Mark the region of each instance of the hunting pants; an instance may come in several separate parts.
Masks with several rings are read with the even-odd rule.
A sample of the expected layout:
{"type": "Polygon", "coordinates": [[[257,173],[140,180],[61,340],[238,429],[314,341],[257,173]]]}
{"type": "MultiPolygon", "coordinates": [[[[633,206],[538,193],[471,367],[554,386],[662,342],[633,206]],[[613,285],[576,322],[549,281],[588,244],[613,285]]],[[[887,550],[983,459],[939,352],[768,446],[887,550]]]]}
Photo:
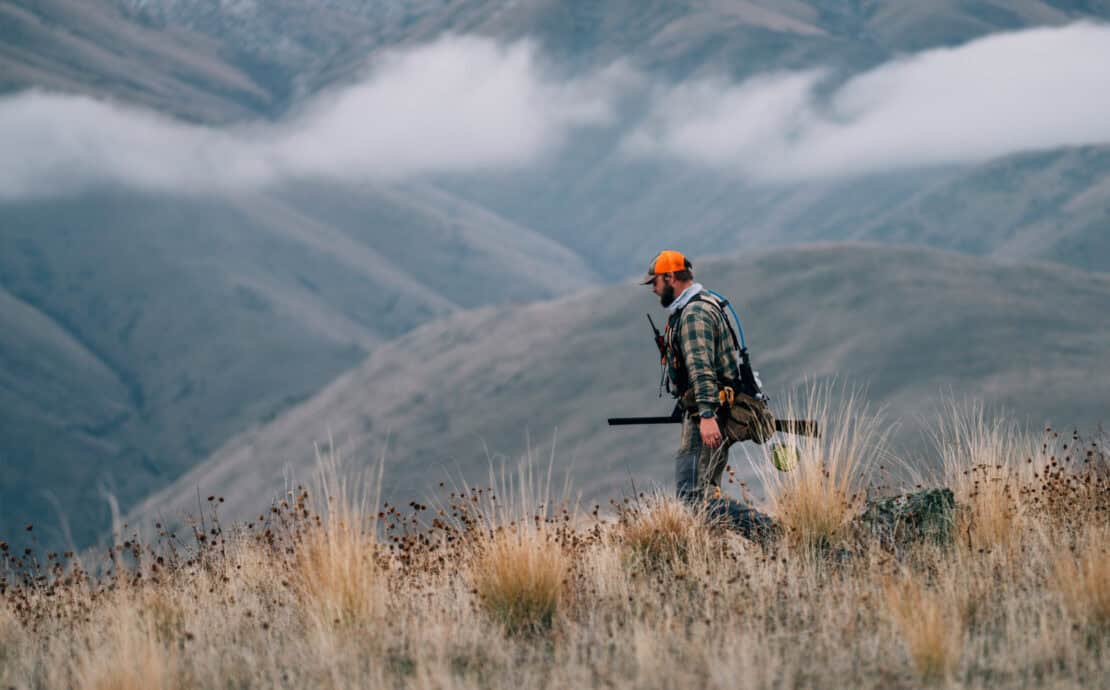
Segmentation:
{"type": "Polygon", "coordinates": [[[728,461],[728,451],[731,444],[726,438],[723,444],[715,449],[705,446],[701,438],[698,417],[688,417],[683,420],[680,446],[675,457],[675,471],[677,496],[692,506],[706,509],[710,519],[725,521],[747,538],[761,541],[773,536],[777,529],[772,518],[721,492],[720,487],[721,478],[728,461]]]}

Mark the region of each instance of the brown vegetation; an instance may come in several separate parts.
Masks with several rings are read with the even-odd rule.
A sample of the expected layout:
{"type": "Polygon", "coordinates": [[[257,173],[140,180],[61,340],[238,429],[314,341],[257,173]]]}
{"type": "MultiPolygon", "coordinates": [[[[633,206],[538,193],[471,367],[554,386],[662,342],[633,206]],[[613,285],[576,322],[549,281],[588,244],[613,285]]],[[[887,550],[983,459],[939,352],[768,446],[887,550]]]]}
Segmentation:
{"type": "Polygon", "coordinates": [[[444,505],[370,508],[360,481],[344,487],[332,468],[313,490],[294,489],[251,523],[225,529],[218,520],[219,497],[186,536],[163,527],[149,544],[131,538],[110,549],[103,570],[91,575],[73,555],[40,554],[4,543],[0,585],[0,688],[362,687],[834,687],[887,688],[952,683],[967,687],[1089,687],[1103,683],[1110,672],[1110,492],[1106,455],[1097,443],[1048,430],[1038,442],[973,420],[961,422],[974,433],[944,436],[946,469],[963,511],[953,544],[911,543],[894,550],[848,528],[866,477],[867,428],[804,450],[798,476],[768,487],[770,508],[795,535],[763,548],[715,526],[673,499],[643,494],[618,503],[614,515],[583,514],[522,488],[468,489],[454,492],[444,505]]]}
{"type": "Polygon", "coordinates": [[[807,553],[820,552],[843,546],[850,535],[850,523],[863,509],[868,481],[885,453],[885,439],[881,420],[870,414],[852,394],[836,410],[830,410],[828,401],[833,397],[828,389],[814,388],[805,403],[787,402],[785,417],[819,420],[821,428],[826,430],[820,438],[800,437],[794,440],[798,453],[807,460],[788,472],[775,472],[766,447],[764,461],[756,466],[766,492],[770,511],[784,528],[788,539],[795,547],[807,553]]]}

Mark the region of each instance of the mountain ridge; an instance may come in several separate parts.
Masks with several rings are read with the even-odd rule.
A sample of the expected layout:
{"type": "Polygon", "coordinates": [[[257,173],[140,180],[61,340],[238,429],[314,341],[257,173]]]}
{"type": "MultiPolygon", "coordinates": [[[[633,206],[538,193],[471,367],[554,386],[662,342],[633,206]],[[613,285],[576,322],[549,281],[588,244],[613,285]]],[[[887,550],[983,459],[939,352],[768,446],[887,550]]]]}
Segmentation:
{"type": "Polygon", "coordinates": [[[101,490],[114,494],[125,511],[141,496],[177,476],[243,426],[269,419],[358,363],[370,350],[428,320],[487,302],[520,302],[563,293],[597,279],[578,258],[554,243],[487,214],[459,214],[450,221],[366,188],[359,195],[377,215],[364,214],[339,227],[322,216],[319,201],[297,204],[275,193],[185,198],[115,192],[76,199],[0,204],[0,323],[10,326],[0,338],[0,376],[10,393],[0,418],[6,442],[0,449],[0,500],[5,523],[36,521],[53,513],[42,491],[50,489],[71,512],[74,538],[87,544],[108,527],[110,515],[101,490]],[[399,251],[413,237],[424,237],[422,253],[407,255],[399,251]],[[438,269],[445,279],[435,285],[420,273],[424,264],[438,269]],[[392,205],[403,210],[393,222],[382,221],[392,205]],[[441,256],[448,236],[457,236],[450,254],[441,256]],[[468,224],[489,223],[469,234],[468,224]],[[497,244],[497,233],[514,235],[497,244]]]}
{"type": "MultiPolygon", "coordinates": [[[[621,280],[661,248],[676,245],[695,257],[820,241],[861,240],[924,244],[1000,257],[1053,260],[1098,272],[1110,265],[1107,146],[1060,149],[959,166],[779,186],[758,184],[689,163],[628,157],[622,149],[622,126],[642,115],[647,101],[620,105],[615,124],[582,130],[550,158],[523,169],[437,176],[391,185],[298,179],[250,193],[150,195],[101,185],[81,196],[52,201],[0,203],[0,321],[15,329],[0,340],[2,376],[22,395],[3,405],[0,502],[6,521],[55,514],[42,488],[57,488],[56,501],[75,505],[76,536],[88,544],[109,521],[99,488],[117,495],[125,509],[247,429],[270,421],[363,361],[366,354],[430,321],[461,312],[472,319],[484,304],[515,305],[562,295],[572,288],[621,280]],[[86,349],[106,370],[74,353],[86,349]]],[[[212,3],[207,0],[134,3],[121,0],[0,0],[0,37],[0,92],[31,88],[80,93],[214,127],[281,120],[319,93],[365,80],[368,60],[451,33],[475,34],[503,43],[530,39],[547,78],[562,79],[622,60],[663,88],[708,77],[736,85],[753,75],[823,67],[834,84],[871,67],[925,48],[955,46],[992,33],[1110,16],[1108,2],[944,1],[928,4],[701,0],[597,3],[530,0],[512,5],[482,1],[212,3]]],[[[890,352],[868,348],[868,358],[912,361],[912,345],[890,342],[890,352]]],[[[868,345],[830,323],[844,348],[868,345]]],[[[922,330],[915,336],[939,350],[955,347],[922,330]]],[[[483,394],[502,395],[517,383],[492,364],[504,387],[483,394]]],[[[989,378],[972,371],[1005,398],[1010,382],[989,378]]],[[[843,351],[828,344],[828,368],[843,363],[843,351]]],[[[825,309],[848,309],[865,297],[855,296],[825,309]]],[[[821,349],[802,332],[792,346],[821,349]]],[[[528,353],[514,353],[515,365],[529,367],[528,353]]],[[[753,264],[753,275],[778,280],[753,264]]],[[[1031,314],[1042,309],[1024,297],[1031,314]]]]}
{"type": "MultiPolygon", "coordinates": [[[[228,498],[228,516],[247,517],[280,491],[279,476],[304,481],[312,474],[312,444],[335,441],[361,467],[385,455],[384,500],[419,500],[441,480],[481,482],[495,463],[546,448],[550,438],[560,463],[576,463],[575,484],[589,500],[609,498],[620,491],[632,466],[639,485],[670,483],[668,458],[676,428],[607,429],[605,416],[665,413],[666,401],[655,402],[658,362],[640,313],[654,301],[639,287],[623,284],[511,310],[488,307],[430,324],[386,345],[303,404],[235,438],[175,484],[150,497],[131,515],[132,524],[141,524],[157,505],[164,518],[187,507],[195,490],[228,498]]],[[[775,400],[806,387],[807,381],[837,379],[854,387],[867,385],[867,399],[903,421],[905,439],[912,438],[915,416],[939,413],[946,395],[982,397],[991,405],[1012,406],[1021,419],[1038,424],[1051,417],[1064,424],[1094,424],[1103,410],[1096,405],[1110,392],[1099,373],[1110,332],[1097,315],[1110,306],[1110,278],[1050,264],[1000,262],[935,250],[840,242],[766,251],[752,257],[696,261],[698,278],[729,296],[742,315],[754,361],[775,400]],[[1044,329],[1034,338],[1023,329],[1038,322],[1044,329]]],[[[751,472],[741,466],[740,477],[751,480],[751,472]]]]}

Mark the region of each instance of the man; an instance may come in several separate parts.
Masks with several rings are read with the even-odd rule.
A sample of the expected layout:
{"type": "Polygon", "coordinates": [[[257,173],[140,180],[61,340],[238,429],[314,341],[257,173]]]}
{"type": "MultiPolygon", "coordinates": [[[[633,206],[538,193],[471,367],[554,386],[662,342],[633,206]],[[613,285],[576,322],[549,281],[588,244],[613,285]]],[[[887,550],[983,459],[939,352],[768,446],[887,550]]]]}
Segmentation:
{"type": "Polygon", "coordinates": [[[700,283],[694,282],[691,262],[679,252],[667,250],[659,253],[652,262],[642,284],[649,285],[669,312],[665,335],[666,378],[668,390],[686,404],[680,446],[676,455],[675,470],[677,495],[686,502],[699,507],[704,506],[711,517],[727,520],[748,538],[762,540],[774,535],[777,529],[771,518],[720,492],[720,483],[732,441],[722,433],[717,415],[720,404],[719,392],[740,379],[740,364],[732,333],[720,301],[708,293],[700,283]]]}

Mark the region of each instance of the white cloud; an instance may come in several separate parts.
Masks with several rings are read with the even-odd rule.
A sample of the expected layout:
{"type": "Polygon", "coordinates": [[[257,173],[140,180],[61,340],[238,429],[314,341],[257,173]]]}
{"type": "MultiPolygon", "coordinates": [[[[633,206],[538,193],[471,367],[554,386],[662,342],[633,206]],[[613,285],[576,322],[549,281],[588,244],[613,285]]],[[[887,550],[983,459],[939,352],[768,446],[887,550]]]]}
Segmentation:
{"type": "MultiPolygon", "coordinates": [[[[28,92],[0,99],[0,200],[72,193],[97,184],[196,192],[263,185],[289,178],[392,179],[444,172],[467,172],[528,166],[560,147],[578,128],[612,123],[617,99],[644,86],[643,76],[621,65],[580,79],[549,79],[531,42],[504,45],[475,37],[452,37],[384,57],[362,83],[321,96],[284,122],[221,129],[185,124],[148,111],[77,96],[28,92]]],[[[649,116],[625,132],[624,149],[632,154],[676,158],[758,180],[789,181],[942,164],[974,162],[1025,150],[1110,141],[1110,26],[1081,24],[992,36],[956,48],[933,50],[896,60],[849,79],[829,93],[821,88],[827,74],[821,70],[763,75],[740,84],[711,80],[656,87],[649,116]]]]}
{"type": "Polygon", "coordinates": [[[34,92],[10,97],[0,103],[0,149],[5,153],[0,161],[0,199],[51,195],[73,192],[94,183],[119,183],[152,189],[194,188],[221,185],[232,179],[256,183],[268,178],[270,171],[253,149],[230,134],[178,123],[155,114],[80,97],[34,92]]]}
{"type": "Polygon", "coordinates": [[[406,176],[419,173],[520,165],[534,160],[561,143],[573,127],[604,123],[610,118],[609,102],[588,80],[558,84],[544,81],[538,74],[532,44],[523,43],[504,48],[481,38],[456,38],[391,58],[381,69],[379,77],[316,104],[290,128],[274,151],[284,167],[309,174],[345,175],[352,171],[368,175],[406,176]]]}
{"type": "Polygon", "coordinates": [[[670,156],[764,180],[793,180],[941,164],[974,162],[1021,151],[1110,142],[1110,27],[1082,24],[990,36],[956,48],[933,50],[890,62],[850,79],[825,98],[819,95],[820,71],[767,76],[736,85],[710,81],[678,86],[660,94],[647,121],[626,137],[626,149],[633,153],[670,156]]]}
{"type": "Polygon", "coordinates": [[[0,99],[0,199],[71,193],[95,184],[121,184],[145,189],[199,191],[266,184],[285,177],[322,176],[350,179],[398,178],[428,173],[510,167],[528,164],[560,145],[575,127],[606,123],[611,116],[607,85],[614,75],[605,73],[588,79],[556,82],[543,77],[534,48],[527,41],[504,47],[486,39],[452,37],[385,58],[365,82],[322,97],[288,122],[223,130],[184,124],[150,112],[76,96],[31,92],[0,99]]]}

